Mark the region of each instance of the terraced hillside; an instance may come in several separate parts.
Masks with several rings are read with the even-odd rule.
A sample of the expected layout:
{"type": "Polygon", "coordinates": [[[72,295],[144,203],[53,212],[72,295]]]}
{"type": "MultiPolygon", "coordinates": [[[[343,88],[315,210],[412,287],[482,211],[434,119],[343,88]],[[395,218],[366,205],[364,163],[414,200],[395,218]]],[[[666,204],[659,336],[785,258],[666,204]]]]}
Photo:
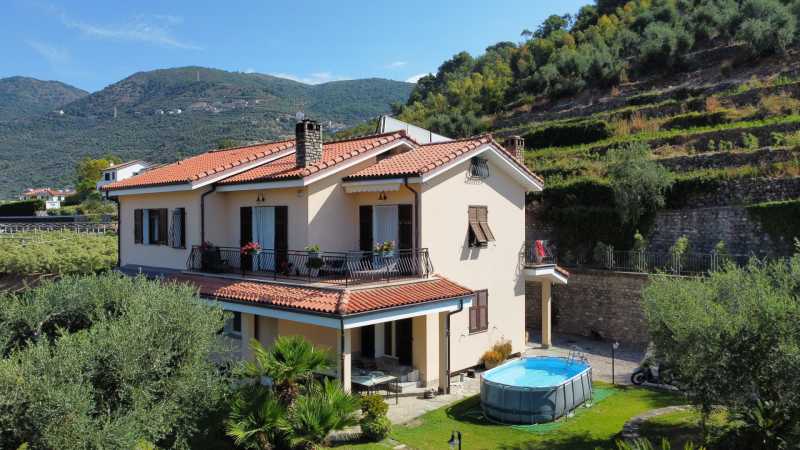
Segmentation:
{"type": "Polygon", "coordinates": [[[633,241],[638,229],[649,249],[666,254],[679,238],[686,235],[692,252],[710,252],[724,244],[725,251],[735,254],[776,255],[791,253],[793,237],[800,235],[800,51],[792,49],[787,54],[733,66],[729,63],[740,49],[734,46],[703,51],[691,55],[692,69],[679,74],[658,74],[602,90],[588,90],[576,97],[537,104],[496,116],[494,133],[499,136],[522,135],[526,140],[526,163],[548,181],[546,191],[531,200],[529,237],[551,239],[557,242],[560,259],[566,263],[592,260],[606,244],[625,251],[643,243],[633,241]],[[621,220],[609,174],[609,149],[627,149],[633,142],[647,147],[651,158],[670,171],[675,181],[666,193],[666,204],[634,225],[621,220]]]}

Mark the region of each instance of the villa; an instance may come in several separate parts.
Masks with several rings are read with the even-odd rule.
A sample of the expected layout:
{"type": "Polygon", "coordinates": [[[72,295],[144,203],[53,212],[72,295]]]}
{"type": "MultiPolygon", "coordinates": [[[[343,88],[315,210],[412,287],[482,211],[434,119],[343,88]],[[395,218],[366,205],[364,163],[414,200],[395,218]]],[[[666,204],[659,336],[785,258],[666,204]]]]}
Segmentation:
{"type": "Polygon", "coordinates": [[[119,267],[126,273],[143,272],[195,284],[202,297],[235,314],[229,330],[241,336],[243,358],[251,357],[247,344],[253,338],[268,346],[279,335],[301,334],[315,344],[331,349],[338,357],[337,375],[348,390],[359,371],[377,369],[402,375],[402,380],[422,388],[448,391],[451,375],[480,364],[482,353],[498,342],[509,341],[515,353],[525,350],[525,279],[542,283],[542,342],[550,344],[550,284],[566,283],[568,274],[554,264],[541,244],[525,245],[525,194],[542,190],[544,182],[522,163],[522,139],[511,138],[505,149],[488,134],[455,141],[386,117],[374,135],[324,143],[320,124],[311,120],[298,121],[294,139],[208,152],[103,185],[102,190],[119,205],[119,267]]]}

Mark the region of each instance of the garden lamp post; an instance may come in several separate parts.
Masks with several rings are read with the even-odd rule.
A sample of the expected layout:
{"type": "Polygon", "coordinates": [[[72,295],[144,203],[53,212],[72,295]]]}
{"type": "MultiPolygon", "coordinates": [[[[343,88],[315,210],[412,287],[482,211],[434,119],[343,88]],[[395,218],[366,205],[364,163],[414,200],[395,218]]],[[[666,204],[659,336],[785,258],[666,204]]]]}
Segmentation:
{"type": "Polygon", "coordinates": [[[455,430],[451,432],[451,436],[449,441],[448,442],[449,447],[451,450],[455,450],[457,448],[461,450],[461,447],[462,435],[460,431],[455,430]]]}
{"type": "Polygon", "coordinates": [[[619,348],[620,344],[617,340],[612,345],[612,350],[611,354],[612,360],[612,385],[615,385],[615,351],[619,348]]]}

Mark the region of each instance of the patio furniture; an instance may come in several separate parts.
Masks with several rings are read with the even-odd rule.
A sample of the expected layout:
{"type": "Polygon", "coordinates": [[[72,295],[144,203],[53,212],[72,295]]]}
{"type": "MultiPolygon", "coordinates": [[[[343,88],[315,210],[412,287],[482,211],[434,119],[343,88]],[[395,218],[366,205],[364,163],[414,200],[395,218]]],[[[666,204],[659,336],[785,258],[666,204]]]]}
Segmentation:
{"type": "Polygon", "coordinates": [[[381,390],[385,390],[388,396],[391,392],[389,388],[393,385],[394,387],[396,404],[399,404],[399,378],[395,376],[382,374],[384,372],[375,371],[365,375],[355,375],[351,376],[351,382],[358,392],[362,392],[366,391],[369,394],[375,393],[381,390]]]}

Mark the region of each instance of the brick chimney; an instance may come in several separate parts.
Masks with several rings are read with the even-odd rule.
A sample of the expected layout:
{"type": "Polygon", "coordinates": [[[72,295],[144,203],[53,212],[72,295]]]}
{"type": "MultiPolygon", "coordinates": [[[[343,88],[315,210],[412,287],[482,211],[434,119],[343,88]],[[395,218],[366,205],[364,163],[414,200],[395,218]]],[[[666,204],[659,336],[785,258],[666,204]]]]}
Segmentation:
{"type": "Polygon", "coordinates": [[[507,138],[505,142],[505,147],[512,155],[516,159],[524,164],[524,140],[521,136],[515,135],[507,138]]]}
{"type": "Polygon", "coordinates": [[[307,167],[316,163],[322,160],[323,152],[323,144],[320,124],[314,120],[305,119],[296,124],[296,159],[298,167],[307,167]]]}

